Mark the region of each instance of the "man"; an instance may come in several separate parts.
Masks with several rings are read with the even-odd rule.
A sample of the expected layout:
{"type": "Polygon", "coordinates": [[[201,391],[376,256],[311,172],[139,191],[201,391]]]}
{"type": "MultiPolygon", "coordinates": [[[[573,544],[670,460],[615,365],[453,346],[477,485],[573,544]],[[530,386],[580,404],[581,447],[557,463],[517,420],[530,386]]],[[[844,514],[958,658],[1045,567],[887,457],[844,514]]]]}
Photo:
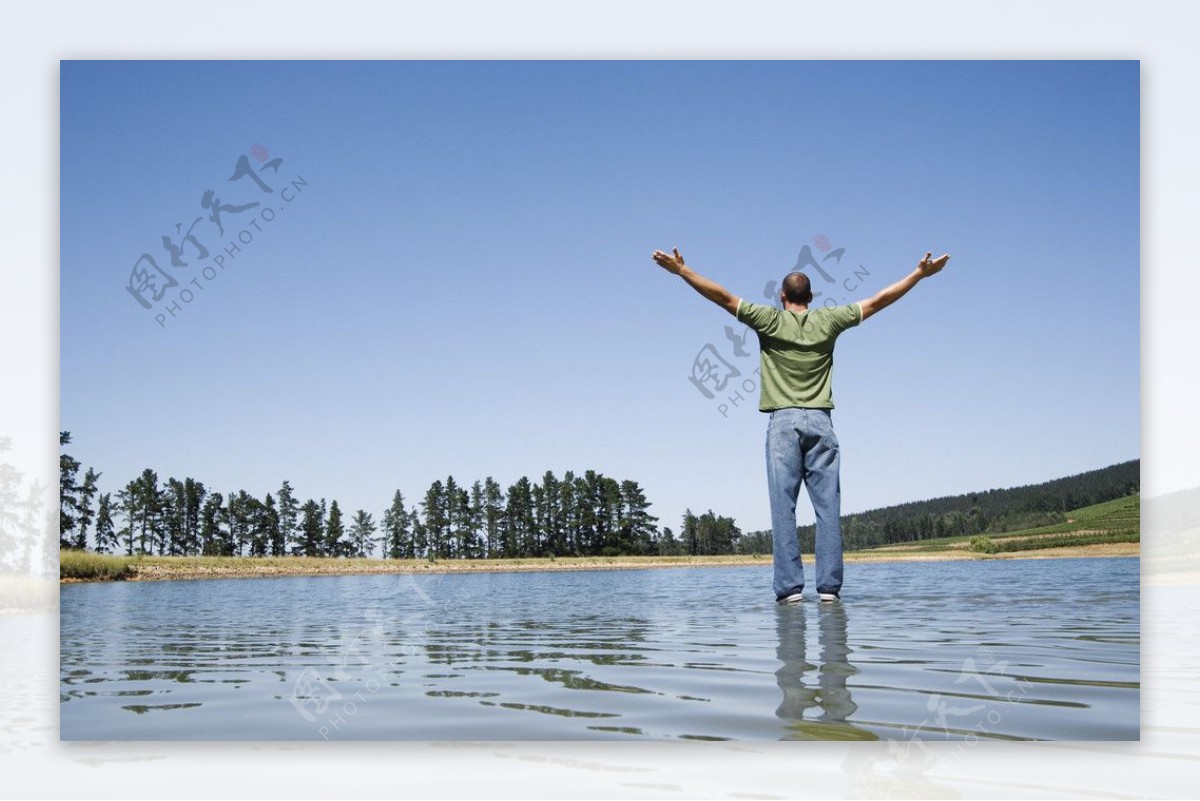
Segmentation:
{"type": "Polygon", "coordinates": [[[785,276],[780,295],[783,309],[749,302],[734,295],[716,283],[692,271],[675,248],[671,255],[657,249],[652,255],[653,260],[757,332],[761,351],[760,411],[770,413],[766,441],[767,480],[771,508],[774,562],[773,587],[778,603],[796,603],[803,599],[804,576],[799,544],[795,508],[801,483],[806,484],[816,517],[815,556],[817,593],[821,601],[839,601],[843,577],[842,539],[840,525],[840,451],[831,421],[833,349],[838,335],[898,300],[921,280],[940,272],[949,259],[948,253],[934,260],[930,251],[909,275],[865,300],[839,306],[808,309],[813,297],[808,276],[796,271],[785,276]]]}

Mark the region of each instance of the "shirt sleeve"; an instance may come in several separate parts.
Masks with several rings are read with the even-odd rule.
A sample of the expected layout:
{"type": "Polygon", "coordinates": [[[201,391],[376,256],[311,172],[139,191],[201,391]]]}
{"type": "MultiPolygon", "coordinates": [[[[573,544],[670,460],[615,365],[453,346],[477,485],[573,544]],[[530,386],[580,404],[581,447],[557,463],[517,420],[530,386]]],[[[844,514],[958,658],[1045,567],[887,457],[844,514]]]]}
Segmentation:
{"type": "Polygon", "coordinates": [[[740,297],[737,311],[736,318],[747,325],[758,333],[770,336],[778,330],[780,310],[773,307],[747,301],[740,297]]]}
{"type": "Polygon", "coordinates": [[[837,306],[830,309],[833,322],[832,330],[835,335],[839,334],[848,328],[856,326],[862,321],[862,312],[860,304],[857,301],[852,303],[837,306]]]}

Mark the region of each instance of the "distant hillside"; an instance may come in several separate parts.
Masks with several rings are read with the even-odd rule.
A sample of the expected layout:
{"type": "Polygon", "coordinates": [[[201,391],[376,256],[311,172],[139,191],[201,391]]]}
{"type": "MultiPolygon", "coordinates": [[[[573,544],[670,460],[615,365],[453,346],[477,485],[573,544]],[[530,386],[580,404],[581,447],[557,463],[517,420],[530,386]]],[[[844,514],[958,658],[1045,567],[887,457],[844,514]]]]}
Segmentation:
{"type": "MultiPolygon", "coordinates": [[[[1002,489],[993,489],[908,503],[842,516],[844,548],[850,550],[945,537],[1009,532],[1065,522],[1068,511],[1128,496],[1140,491],[1140,459],[1038,484],[1002,489]]],[[[770,531],[745,534],[741,550],[770,553],[770,531]]],[[[814,525],[798,528],[803,549],[812,552],[814,525]]]]}
{"type": "MultiPolygon", "coordinates": [[[[858,553],[890,558],[900,555],[927,555],[935,553],[969,552],[980,554],[1003,554],[1078,546],[1140,543],[1140,522],[1141,500],[1139,492],[1124,497],[1068,511],[1067,521],[1046,526],[1009,532],[929,539],[883,546],[872,549],[858,549],[858,553]]],[[[1134,549],[1118,549],[1123,556],[1138,550],[1134,549]]]]}

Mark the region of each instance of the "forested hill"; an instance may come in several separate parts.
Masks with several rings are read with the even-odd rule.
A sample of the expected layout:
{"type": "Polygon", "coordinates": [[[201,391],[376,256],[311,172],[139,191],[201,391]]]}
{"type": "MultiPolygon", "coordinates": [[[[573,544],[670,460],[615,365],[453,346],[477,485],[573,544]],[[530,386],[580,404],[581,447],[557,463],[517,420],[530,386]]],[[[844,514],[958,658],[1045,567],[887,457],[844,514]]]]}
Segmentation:
{"type": "MultiPolygon", "coordinates": [[[[1005,489],[995,489],[913,502],[842,516],[844,546],[847,550],[940,537],[1003,532],[1063,522],[1070,510],[1123,497],[1140,491],[1140,460],[1134,460],[1042,483],[1005,489]]],[[[811,550],[815,528],[810,525],[800,528],[801,541],[804,548],[811,550]]]]}

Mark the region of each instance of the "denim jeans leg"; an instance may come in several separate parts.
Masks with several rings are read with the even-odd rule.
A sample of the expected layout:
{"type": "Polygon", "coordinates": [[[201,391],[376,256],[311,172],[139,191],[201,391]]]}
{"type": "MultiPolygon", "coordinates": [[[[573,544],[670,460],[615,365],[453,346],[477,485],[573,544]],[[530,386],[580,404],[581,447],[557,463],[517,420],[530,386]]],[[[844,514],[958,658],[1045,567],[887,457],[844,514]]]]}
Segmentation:
{"type": "Polygon", "coordinates": [[[780,409],[771,413],[766,440],[767,477],[771,512],[774,562],[773,589],[778,600],[803,589],[804,579],[797,529],[796,504],[804,467],[801,446],[801,431],[797,423],[800,409],[780,409]]]}
{"type": "Polygon", "coordinates": [[[805,427],[804,456],[804,481],[815,512],[815,561],[818,592],[837,592],[841,589],[843,577],[843,547],[840,523],[840,449],[832,424],[831,414],[828,410],[812,409],[807,411],[810,424],[805,427]]]}

